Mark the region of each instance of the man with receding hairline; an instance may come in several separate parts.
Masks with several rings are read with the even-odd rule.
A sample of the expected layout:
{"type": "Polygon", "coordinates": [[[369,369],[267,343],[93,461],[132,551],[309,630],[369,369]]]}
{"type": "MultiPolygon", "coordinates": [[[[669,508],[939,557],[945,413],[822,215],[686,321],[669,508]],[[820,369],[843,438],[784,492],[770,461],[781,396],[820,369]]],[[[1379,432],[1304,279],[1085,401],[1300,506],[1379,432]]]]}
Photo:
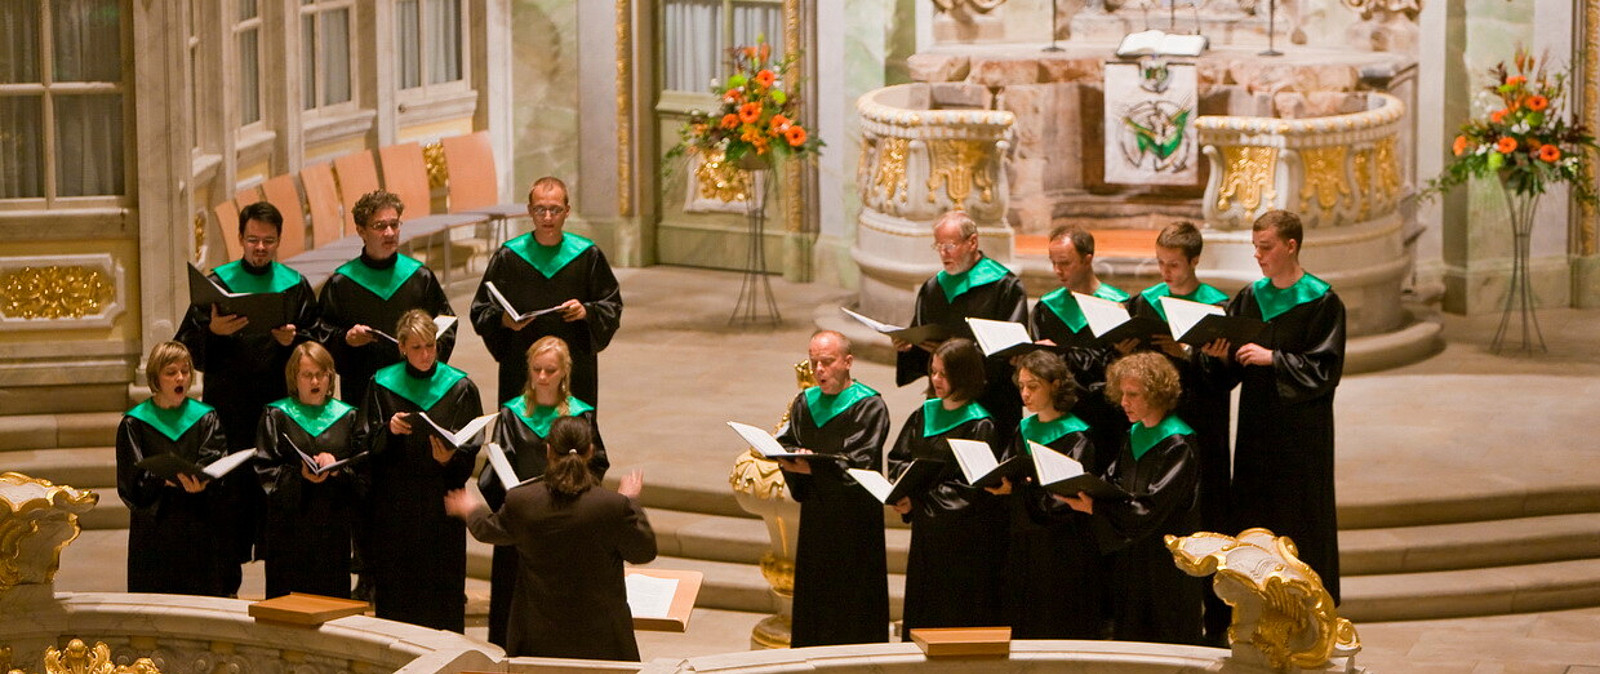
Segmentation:
{"type": "Polygon", "coordinates": [[[883,448],[890,424],[885,403],[877,392],[851,378],[853,359],[850,341],[837,331],[815,332],[809,344],[809,361],[819,385],[803,390],[791,403],[787,422],[776,438],[790,450],[839,455],[841,460],[787,460],[781,462],[792,496],[801,503],[801,519],[795,563],[791,647],[887,641],[889,614],[882,505],[845,472],[848,467],[881,472],[883,448]]]}

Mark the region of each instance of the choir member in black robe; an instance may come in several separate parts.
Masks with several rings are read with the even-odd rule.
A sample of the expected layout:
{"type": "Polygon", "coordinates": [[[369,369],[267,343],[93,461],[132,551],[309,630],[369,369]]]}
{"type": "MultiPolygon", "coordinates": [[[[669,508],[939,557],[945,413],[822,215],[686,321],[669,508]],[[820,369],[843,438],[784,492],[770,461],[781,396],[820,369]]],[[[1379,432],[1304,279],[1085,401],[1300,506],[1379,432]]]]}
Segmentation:
{"type": "Polygon", "coordinates": [[[1112,554],[1113,635],[1116,640],[1200,644],[1202,637],[1201,613],[1205,579],[1190,576],[1176,567],[1163,539],[1168,535],[1183,536],[1194,534],[1199,524],[1198,496],[1199,470],[1192,429],[1169,411],[1179,395],[1178,373],[1164,357],[1151,352],[1139,352],[1116,361],[1108,370],[1108,392],[1134,422],[1106,472],[1106,479],[1126,492],[1132,498],[1096,500],[1081,492],[1076,498],[1060,498],[1075,509],[1092,515],[1096,537],[1104,551],[1112,554]]]}
{"type": "Polygon", "coordinates": [[[910,415],[888,457],[889,470],[896,479],[914,459],[930,459],[945,462],[939,476],[926,491],[892,505],[911,524],[912,535],[908,557],[902,622],[906,631],[923,627],[993,626],[1004,624],[1002,605],[1002,576],[1006,555],[1008,513],[1001,498],[967,484],[946,439],[954,438],[988,442],[1003,461],[994,421],[974,397],[984,388],[983,356],[971,339],[957,338],[946,341],[934,351],[929,376],[935,396],[910,415]]]}
{"type": "Polygon", "coordinates": [[[230,524],[216,515],[207,478],[182,474],[170,481],[137,466],[139,461],[162,454],[174,454],[202,466],[221,458],[228,449],[219,417],[213,407],[186,397],[193,371],[190,356],[181,342],[164,342],[154,347],[147,360],[147,378],[153,397],[129,410],[120,423],[116,435],[117,491],[130,512],[127,561],[128,592],[225,596],[234,591],[225,585],[227,567],[238,569],[223,533],[230,524]]]}
{"type": "Polygon", "coordinates": [[[1266,326],[1253,343],[1236,347],[1222,342],[1204,348],[1222,383],[1241,383],[1233,479],[1234,532],[1261,526],[1295,541],[1301,559],[1317,572],[1332,597],[1338,602],[1340,591],[1334,468],[1334,392],[1342,376],[1346,337],[1345,306],[1326,282],[1304,271],[1297,258],[1303,238],[1299,217],[1284,211],[1270,211],[1256,220],[1251,237],[1264,278],[1241,289],[1229,306],[1229,314],[1265,320],[1266,326]]]}
{"type": "MultiPolygon", "coordinates": [[[[1219,386],[1207,375],[1199,351],[1174,341],[1170,335],[1159,335],[1151,346],[1167,356],[1179,373],[1182,392],[1173,413],[1193,427],[1200,465],[1201,530],[1235,534],[1230,514],[1232,458],[1228,434],[1231,411],[1230,390],[1219,386]]],[[[1167,320],[1162,298],[1168,297],[1225,307],[1229,298],[1224,292],[1199,280],[1196,271],[1203,248],[1203,236],[1192,223],[1179,222],[1168,226],[1158,235],[1155,253],[1163,282],[1146,289],[1129,300],[1129,313],[1138,316],[1167,320]]],[[[1205,629],[1209,646],[1228,647],[1226,632],[1231,622],[1231,609],[1213,593],[1206,592],[1205,629]]]]}
{"type": "MultiPolygon", "coordinates": [[[[1102,344],[1096,340],[1073,292],[1089,295],[1116,302],[1125,302],[1130,298],[1127,293],[1099,280],[1093,269],[1094,239],[1089,231],[1073,226],[1062,226],[1053,230],[1049,237],[1048,252],[1053,269],[1062,286],[1042,296],[1033,308],[1029,321],[1030,330],[1035,340],[1063,347],[1062,353],[1081,391],[1072,413],[1090,425],[1093,444],[1097,447],[1116,447],[1125,431],[1125,418],[1103,395],[1106,366],[1124,350],[1132,350],[1137,344],[1131,340],[1121,345],[1102,344]]],[[[1104,466],[1090,464],[1087,469],[1098,473],[1104,466]]]]}
{"type": "MultiPolygon", "coordinates": [[[[558,417],[571,416],[580,418],[589,424],[595,447],[589,466],[597,478],[603,478],[610,464],[595,423],[593,406],[571,395],[571,356],[566,344],[556,337],[543,337],[527,350],[529,377],[522,394],[505,402],[499,409],[493,435],[495,444],[503,450],[520,481],[543,475],[546,469],[546,442],[552,422],[558,417]]],[[[503,647],[508,645],[506,632],[517,575],[517,556],[514,546],[500,545],[493,548],[488,640],[503,647]]],[[[508,486],[502,484],[493,470],[485,469],[480,473],[479,488],[490,508],[497,511],[503,503],[508,486]]]]}
{"type": "Polygon", "coordinates": [[[454,432],[482,414],[478,389],[464,372],[436,360],[435,326],[426,311],[412,310],[403,315],[395,331],[405,361],[376,372],[359,413],[356,448],[369,452],[369,499],[364,531],[367,568],[373,579],[376,616],[459,633],[464,628],[465,526],[443,512],[444,493],[462,487],[471,474],[479,447],[476,437],[454,450],[437,437],[424,431],[428,423],[415,415],[424,411],[437,424],[454,432]]]}
{"type": "MultiPolygon", "coordinates": [[[[341,400],[358,405],[364,398],[367,383],[378,369],[400,362],[399,346],[386,335],[406,310],[422,309],[435,316],[455,316],[437,277],[418,260],[398,252],[404,205],[397,195],[380,189],[362,196],[352,210],[358,234],[364,243],[362,254],[338,268],[321,289],[319,301],[323,335],[321,340],[335,358],[341,383],[341,400]]],[[[449,362],[457,332],[455,324],[437,336],[440,362],[449,362]]]]}
{"type": "Polygon", "coordinates": [[[352,532],[364,486],[349,464],[318,475],[309,468],[303,454],[322,467],[353,457],[352,437],[356,419],[355,408],[332,397],[335,380],[335,363],[326,349],[314,341],[298,345],[286,369],[286,380],[295,394],[267,405],[256,434],[256,473],[267,498],[266,533],[263,544],[267,598],[297,592],[338,597],[350,596],[352,532]]]}
{"type": "Polygon", "coordinates": [[[497,513],[465,489],[449,493],[444,504],[450,514],[465,520],[474,538],[492,545],[515,546],[520,567],[508,629],[507,655],[628,661],[640,661],[625,585],[624,562],[642,564],[653,560],[657,555],[656,539],[638,499],[643,485],[638,471],[623,477],[616,493],[599,487],[599,478],[593,471],[589,424],[576,417],[560,417],[552,423],[545,449],[548,467],[544,480],[511,488],[497,513]]]}
{"type": "Polygon", "coordinates": [[[790,646],[798,647],[887,641],[889,613],[883,506],[845,472],[848,467],[881,472],[883,448],[890,426],[886,404],[876,391],[851,378],[852,355],[849,341],[840,333],[822,330],[811,338],[808,354],[818,385],[805,389],[791,402],[786,423],[776,437],[780,444],[792,450],[840,456],[841,460],[826,459],[782,461],[785,481],[802,510],[796,555],[790,646]]]}
{"type": "Polygon", "coordinates": [[[566,342],[573,356],[572,394],[598,407],[598,353],[608,345],[618,329],[623,305],[618,283],[603,253],[590,239],[562,231],[569,209],[566,186],[558,179],[548,176],[535,182],[529,192],[529,209],[535,231],[506,242],[491,258],[470,309],[472,324],[499,365],[499,401],[516,397],[527,378],[525,352],[542,336],[556,336],[566,342]],[[516,311],[523,313],[560,306],[561,310],[516,322],[491,295],[486,284],[491,282],[516,311]]]}
{"type": "MultiPolygon", "coordinates": [[[[196,369],[205,373],[202,399],[217,409],[232,452],[252,448],[256,427],[265,404],[288,396],[281,377],[294,345],[317,337],[320,331],[315,296],[308,282],[299,273],[275,261],[283,227],[282,215],[272,204],[262,201],[243,207],[239,214],[239,235],[244,251],[242,259],[215,268],[208,276],[228,291],[250,293],[283,292],[287,312],[280,326],[247,326],[248,320],[240,316],[218,314],[216,306],[191,305],[174,338],[189,348],[196,369]]],[[[234,555],[240,564],[252,559],[251,548],[258,539],[264,499],[258,481],[247,471],[235,471],[212,486],[213,507],[231,514],[226,516],[237,525],[229,529],[234,555]]],[[[243,575],[236,570],[225,582],[231,586],[230,594],[236,592],[243,575]]]]}
{"type": "MultiPolygon", "coordinates": [[[[1055,499],[1033,479],[1014,484],[1008,477],[994,493],[1009,494],[1010,536],[1005,578],[1007,623],[1012,626],[1014,639],[1095,639],[1102,635],[1098,604],[1104,583],[1087,517],[1055,499]]],[[[1076,403],[1077,387],[1060,354],[1044,350],[1027,353],[1016,363],[1016,379],[1024,408],[1034,413],[1022,418],[1009,455],[1015,456],[1032,453],[1028,443],[1037,443],[1088,465],[1094,465],[1095,452],[1087,424],[1069,412],[1076,403]]]]}

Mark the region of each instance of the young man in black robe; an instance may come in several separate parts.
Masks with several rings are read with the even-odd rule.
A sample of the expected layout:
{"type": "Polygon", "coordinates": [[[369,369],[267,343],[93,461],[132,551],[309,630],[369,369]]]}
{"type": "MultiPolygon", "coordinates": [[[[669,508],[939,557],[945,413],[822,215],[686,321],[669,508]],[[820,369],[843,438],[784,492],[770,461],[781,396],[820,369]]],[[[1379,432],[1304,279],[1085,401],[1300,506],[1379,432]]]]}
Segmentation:
{"type": "MultiPolygon", "coordinates": [[[[917,292],[910,327],[932,324],[940,325],[953,336],[972,338],[966,317],[1023,323],[1027,317],[1027,297],[1019,278],[1003,265],[984,255],[979,249],[979,238],[977,224],[963,211],[950,211],[933,225],[934,242],[932,246],[939,256],[943,269],[923,283],[917,292]]],[[[987,386],[977,400],[992,415],[1002,441],[1008,440],[1021,416],[1021,407],[1009,364],[995,357],[985,363],[987,386]]],[[[928,374],[930,354],[939,344],[931,342],[915,345],[895,339],[897,354],[896,386],[904,386],[928,374]]]]}
{"type": "MultiPolygon", "coordinates": [[[[1232,461],[1228,436],[1231,402],[1228,389],[1218,387],[1205,373],[1199,351],[1174,341],[1170,335],[1159,335],[1152,346],[1168,357],[1179,373],[1182,391],[1173,413],[1188,423],[1195,431],[1200,463],[1201,530],[1235,534],[1229,514],[1232,461]]],[[[1229,298],[1224,292],[1199,280],[1196,271],[1203,248],[1203,236],[1192,223],[1178,222],[1164,228],[1157,238],[1155,254],[1163,282],[1150,287],[1133,297],[1128,304],[1131,315],[1167,320],[1162,299],[1167,297],[1226,307],[1229,298]]],[[[1227,647],[1226,631],[1231,621],[1231,609],[1212,592],[1206,592],[1205,629],[1209,645],[1227,647]]]]}
{"type": "MultiPolygon", "coordinates": [[[[1125,303],[1129,297],[1127,293],[1099,280],[1093,269],[1095,242],[1092,233],[1075,226],[1060,226],[1049,233],[1048,255],[1061,287],[1043,295],[1030,312],[1029,327],[1035,340],[1063,347],[1062,354],[1074,378],[1083,391],[1071,413],[1090,425],[1094,446],[1102,448],[1117,447],[1126,431],[1125,417],[1103,395],[1106,366],[1120,354],[1120,348],[1134,349],[1133,341],[1115,346],[1097,342],[1073,292],[1125,303]]],[[[1095,472],[1103,467],[1097,465],[1086,467],[1095,472]]],[[[1107,457],[1110,452],[1104,451],[1100,456],[1107,457]]]]}
{"type": "Polygon", "coordinates": [[[1228,314],[1262,319],[1267,325],[1252,344],[1232,345],[1220,339],[1204,348],[1208,368],[1224,387],[1239,383],[1241,387],[1233,477],[1233,533],[1249,527],[1264,527],[1295,540],[1300,558],[1316,571],[1336,603],[1340,594],[1334,467],[1334,392],[1342,376],[1346,338],[1345,305],[1326,282],[1304,271],[1298,259],[1304,233],[1298,216],[1277,209],[1264,214],[1253,224],[1252,239],[1263,278],[1241,289],[1228,307],[1228,314]]]}
{"type": "MultiPolygon", "coordinates": [[[[418,260],[398,252],[404,204],[396,194],[378,189],[362,196],[351,211],[364,246],[361,255],[338,268],[322,288],[319,300],[324,335],[321,340],[333,355],[340,375],[342,401],[360,405],[372,375],[379,369],[401,361],[397,343],[377,333],[388,334],[405,311],[419,308],[435,316],[455,316],[454,312],[435,274],[418,260]]],[[[458,329],[453,325],[437,337],[440,362],[449,362],[458,329]]]]}
{"type": "Polygon", "coordinates": [[[573,358],[572,395],[598,408],[598,352],[607,347],[619,327],[623,304],[618,283],[603,253],[590,239],[562,231],[570,209],[566,187],[558,178],[548,177],[538,179],[529,190],[529,211],[535,231],[508,241],[493,254],[469,310],[473,326],[500,367],[497,400],[506,401],[518,395],[527,379],[525,352],[539,337],[557,336],[567,343],[573,358]],[[557,311],[516,322],[490,294],[487,283],[492,283],[518,313],[560,306],[557,311]]]}
{"type": "MultiPolygon", "coordinates": [[[[219,314],[217,306],[191,305],[174,338],[189,349],[196,369],[205,373],[203,400],[217,409],[231,452],[252,448],[256,426],[265,405],[288,395],[282,374],[294,345],[314,338],[320,330],[314,293],[308,282],[297,272],[275,261],[281,237],[283,217],[271,203],[260,201],[239,210],[239,236],[244,251],[241,259],[213,269],[208,278],[232,293],[284,293],[286,311],[283,323],[276,326],[251,325],[244,316],[219,314]]],[[[212,486],[215,507],[230,513],[234,553],[241,564],[252,559],[251,549],[258,537],[260,515],[264,501],[260,486],[248,471],[236,471],[212,486]]],[[[236,594],[243,574],[236,572],[223,581],[236,594]]]]}
{"type": "Polygon", "coordinates": [[[881,472],[883,448],[890,426],[886,405],[876,391],[851,378],[853,359],[850,342],[837,331],[820,331],[811,338],[808,354],[818,384],[801,392],[790,405],[787,423],[776,437],[785,448],[840,456],[842,460],[782,460],[785,480],[801,509],[798,549],[796,553],[791,647],[887,642],[889,616],[883,506],[845,472],[848,467],[881,472]]]}
{"type": "Polygon", "coordinates": [[[479,446],[477,437],[454,449],[424,430],[428,424],[415,413],[424,412],[437,424],[454,432],[482,414],[478,387],[460,370],[438,361],[434,325],[425,311],[413,310],[403,315],[395,332],[404,361],[377,371],[360,409],[355,448],[369,452],[369,497],[365,531],[368,572],[373,576],[376,617],[458,632],[464,630],[465,524],[444,513],[445,492],[462,488],[472,472],[479,446]]]}

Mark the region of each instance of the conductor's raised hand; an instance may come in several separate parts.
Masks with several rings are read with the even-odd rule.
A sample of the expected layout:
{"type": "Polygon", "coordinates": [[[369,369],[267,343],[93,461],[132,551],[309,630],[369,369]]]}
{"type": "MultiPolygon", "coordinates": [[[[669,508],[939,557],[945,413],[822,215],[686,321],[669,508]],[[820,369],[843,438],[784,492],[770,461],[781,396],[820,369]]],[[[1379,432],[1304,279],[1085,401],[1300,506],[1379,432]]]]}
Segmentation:
{"type": "Polygon", "coordinates": [[[444,444],[440,438],[431,434],[428,438],[433,458],[441,465],[448,464],[455,454],[454,450],[444,444]]]}
{"type": "Polygon", "coordinates": [[[463,488],[449,491],[444,495],[444,507],[447,515],[465,520],[470,514],[483,505],[483,501],[468,489],[463,488]]]}
{"type": "Polygon", "coordinates": [[[297,333],[297,329],[295,325],[291,324],[286,324],[271,330],[271,334],[275,340],[282,346],[289,346],[293,341],[297,333]]]}
{"type": "Polygon", "coordinates": [[[902,498],[891,506],[894,511],[902,516],[910,513],[912,508],[912,503],[910,497],[902,497],[902,498]]]}
{"type": "Polygon", "coordinates": [[[412,425],[405,419],[411,413],[397,412],[389,419],[389,430],[392,434],[401,435],[406,435],[412,433],[412,425]]]}
{"type": "Polygon", "coordinates": [[[636,470],[626,474],[620,479],[617,492],[631,499],[638,499],[643,490],[643,480],[642,471],[636,470]]]}
{"type": "Polygon", "coordinates": [[[249,319],[243,315],[231,314],[220,314],[216,304],[212,304],[210,312],[211,318],[207,328],[214,334],[221,336],[228,336],[236,333],[247,325],[249,319]]]}
{"type": "Polygon", "coordinates": [[[371,343],[376,340],[370,327],[363,324],[356,324],[347,331],[344,337],[346,344],[353,347],[361,347],[371,343]]]}
{"type": "Polygon", "coordinates": [[[587,315],[586,307],[579,301],[575,299],[569,299],[561,305],[560,312],[564,321],[569,322],[573,322],[585,319],[587,315]]]}
{"type": "Polygon", "coordinates": [[[209,481],[207,477],[191,475],[186,473],[179,473],[177,476],[182,488],[188,493],[197,493],[203,491],[206,487],[209,481]]]}
{"type": "Polygon", "coordinates": [[[1227,339],[1219,338],[1201,347],[1201,352],[1205,355],[1224,360],[1228,360],[1232,355],[1231,343],[1227,339]]]}

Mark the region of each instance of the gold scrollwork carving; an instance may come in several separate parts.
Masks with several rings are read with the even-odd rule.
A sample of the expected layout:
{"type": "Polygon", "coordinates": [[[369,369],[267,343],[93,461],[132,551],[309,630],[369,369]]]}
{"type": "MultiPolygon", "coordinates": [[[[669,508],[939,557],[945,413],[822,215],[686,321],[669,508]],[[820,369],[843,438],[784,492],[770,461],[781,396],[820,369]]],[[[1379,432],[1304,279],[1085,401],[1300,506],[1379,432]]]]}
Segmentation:
{"type": "Polygon", "coordinates": [[[1276,199],[1274,180],[1279,149],[1271,147],[1249,146],[1225,146],[1221,149],[1225,171],[1217,197],[1217,210],[1228,211],[1236,198],[1246,212],[1254,212],[1264,200],[1270,203],[1276,199]]]}
{"type": "Polygon", "coordinates": [[[435,141],[421,145],[424,160],[429,180],[430,189],[436,189],[444,186],[448,183],[449,177],[448,167],[445,159],[442,142],[435,141]]]}
{"type": "Polygon", "coordinates": [[[617,0],[615,7],[616,108],[617,166],[617,200],[618,214],[623,217],[631,216],[632,167],[630,161],[632,150],[632,34],[631,30],[632,0],[617,0]]]}
{"type": "Polygon", "coordinates": [[[26,488],[21,499],[14,492],[0,499],[0,547],[0,593],[27,582],[36,582],[41,571],[45,581],[53,579],[58,568],[61,551],[77,537],[80,531],[76,514],[97,505],[99,495],[89,490],[81,490],[15,472],[0,473],[0,484],[26,488]],[[42,525],[40,520],[27,514],[53,507],[69,513],[53,527],[42,525]],[[56,542],[48,555],[24,559],[26,552],[44,550],[37,540],[41,537],[53,537],[56,542]]]}
{"type": "Polygon", "coordinates": [[[208,221],[206,214],[203,210],[197,210],[194,216],[192,224],[194,245],[193,249],[194,253],[193,262],[200,263],[206,242],[206,225],[208,221]]]}
{"type": "Polygon", "coordinates": [[[1345,164],[1348,148],[1343,145],[1302,149],[1300,154],[1305,167],[1305,180],[1301,195],[1300,208],[1302,212],[1310,211],[1313,197],[1322,211],[1327,212],[1334,208],[1342,198],[1352,193],[1346,179],[1345,164]]]}
{"type": "Polygon", "coordinates": [[[930,170],[927,182],[929,203],[936,202],[936,192],[942,184],[951,203],[958,207],[966,202],[974,187],[980,189],[979,196],[985,204],[993,200],[993,182],[988,173],[990,158],[984,143],[979,141],[948,139],[927,141],[930,158],[930,170]]]}
{"type": "Polygon", "coordinates": [[[871,183],[874,190],[881,191],[884,202],[894,202],[898,196],[906,193],[908,183],[906,173],[906,165],[909,148],[909,138],[885,138],[878,144],[877,163],[871,183]]]}
{"type": "Polygon", "coordinates": [[[74,638],[68,643],[65,649],[48,648],[44,655],[43,662],[46,674],[160,674],[160,669],[148,658],[140,658],[128,666],[116,666],[112,660],[109,646],[103,642],[96,642],[93,648],[88,647],[82,640],[74,638]]]}
{"type": "Polygon", "coordinates": [[[763,555],[759,563],[760,569],[764,578],[775,591],[783,595],[789,595],[793,593],[794,583],[795,562],[791,559],[781,557],[769,551],[763,555]]]}
{"type": "Polygon", "coordinates": [[[1358,196],[1360,206],[1357,220],[1365,221],[1370,215],[1374,192],[1371,175],[1371,161],[1373,153],[1373,148],[1363,148],[1353,153],[1352,164],[1355,177],[1355,189],[1358,196]]]}
{"type": "Polygon", "coordinates": [[[723,153],[718,152],[714,154],[703,155],[703,160],[695,169],[694,173],[699,197],[703,199],[713,199],[727,203],[745,202],[753,191],[752,174],[725,160],[723,153]]]}
{"type": "MultiPolygon", "coordinates": [[[[1581,79],[1582,113],[1585,126],[1590,129],[1600,127],[1600,71],[1600,0],[1584,0],[1584,36],[1581,56],[1583,77],[1581,79]]],[[[1579,230],[1578,252],[1583,255],[1594,255],[1600,252],[1600,209],[1589,203],[1580,202],[1582,207],[1579,230]]],[[[1600,152],[1590,148],[1585,150],[1591,161],[1585,165],[1582,180],[1594,182],[1593,161],[1600,157],[1600,152]]]]}
{"type": "Polygon", "coordinates": [[[1377,179],[1375,189],[1381,192],[1386,200],[1397,195],[1401,187],[1400,166],[1395,150],[1396,139],[1392,136],[1381,138],[1376,144],[1375,149],[1374,165],[1377,179]]]}
{"type": "Polygon", "coordinates": [[[103,306],[114,298],[114,287],[100,270],[82,266],[59,266],[37,267],[28,266],[0,276],[0,314],[10,318],[37,319],[75,319],[99,313],[103,306]]]}

